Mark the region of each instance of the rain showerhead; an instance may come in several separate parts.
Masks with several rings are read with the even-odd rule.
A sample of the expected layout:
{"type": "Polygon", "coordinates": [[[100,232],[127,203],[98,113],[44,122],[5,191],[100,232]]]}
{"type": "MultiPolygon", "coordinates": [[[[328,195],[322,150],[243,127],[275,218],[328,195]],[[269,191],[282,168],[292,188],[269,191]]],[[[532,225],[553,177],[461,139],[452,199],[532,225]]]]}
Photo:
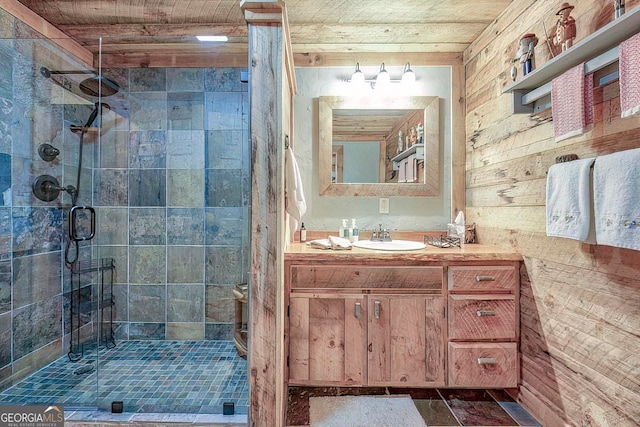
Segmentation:
{"type": "Polygon", "coordinates": [[[87,74],[92,76],[80,82],[79,87],[84,94],[95,97],[102,96],[106,97],[114,95],[121,89],[117,83],[105,77],[99,76],[96,72],[89,70],[77,70],[55,71],[50,70],[45,67],[41,67],[40,72],[45,78],[49,78],[55,74],[61,75],[72,74],[87,74]]]}
{"type": "Polygon", "coordinates": [[[102,95],[100,96],[106,97],[114,95],[120,90],[119,85],[115,82],[107,78],[98,76],[94,76],[86,79],[82,81],[79,85],[80,90],[84,93],[88,95],[96,97],[102,95]]]}

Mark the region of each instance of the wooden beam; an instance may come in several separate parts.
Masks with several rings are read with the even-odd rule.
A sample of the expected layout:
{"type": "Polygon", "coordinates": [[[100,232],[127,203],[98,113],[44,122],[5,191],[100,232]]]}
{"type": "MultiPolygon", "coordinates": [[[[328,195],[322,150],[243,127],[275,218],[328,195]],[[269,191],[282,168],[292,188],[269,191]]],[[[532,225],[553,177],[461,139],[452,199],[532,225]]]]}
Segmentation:
{"type": "Polygon", "coordinates": [[[279,426],[285,423],[287,385],[284,343],[285,339],[284,252],[285,243],[284,208],[284,138],[289,129],[286,125],[290,118],[284,106],[292,97],[287,97],[288,89],[284,87],[287,75],[286,66],[285,36],[282,28],[283,18],[282,14],[277,22],[266,23],[255,15],[262,10],[271,16],[275,5],[284,6],[280,0],[261,2],[250,2],[242,0],[241,6],[249,23],[250,101],[250,119],[252,154],[252,166],[251,251],[252,259],[249,310],[250,314],[249,339],[249,426],[279,426]]]}
{"type": "Polygon", "coordinates": [[[465,173],[466,169],[466,129],[461,124],[465,122],[466,107],[465,84],[465,71],[461,60],[452,63],[451,71],[452,105],[452,116],[451,120],[452,126],[451,144],[452,148],[451,158],[451,219],[454,220],[459,211],[466,211],[466,198],[465,191],[466,177],[465,173]]]}
{"type": "Polygon", "coordinates": [[[461,63],[463,54],[455,52],[445,52],[441,53],[425,52],[399,52],[395,53],[373,52],[366,53],[352,52],[324,52],[302,53],[294,51],[293,55],[296,67],[324,67],[355,66],[355,62],[359,62],[361,66],[379,66],[382,62],[402,64],[410,62],[412,66],[450,66],[461,63]]]}
{"type": "Polygon", "coordinates": [[[78,43],[73,40],[67,35],[51,24],[17,1],[13,0],[0,0],[0,7],[15,17],[31,27],[53,43],[57,45],[89,66],[93,66],[93,54],[78,43]]]}
{"type": "Polygon", "coordinates": [[[386,45],[391,44],[409,44],[416,45],[441,43],[444,39],[449,42],[467,46],[472,42],[476,34],[480,33],[486,26],[486,22],[473,22],[415,23],[382,24],[372,23],[328,23],[306,22],[291,25],[291,35],[294,40],[304,40],[308,43],[323,44],[358,44],[368,40],[370,44],[386,45]]]}
{"type": "Polygon", "coordinates": [[[238,24],[217,23],[161,24],[124,24],[107,24],[73,25],[68,24],[58,26],[64,33],[82,42],[94,39],[99,35],[104,38],[117,37],[119,42],[123,42],[123,38],[130,37],[137,37],[133,41],[139,41],[141,37],[182,37],[213,34],[218,35],[225,35],[229,37],[247,37],[248,33],[246,23],[238,24]]]}
{"type": "Polygon", "coordinates": [[[247,53],[205,55],[200,53],[188,54],[178,53],[154,54],[140,53],[134,54],[120,53],[118,54],[106,54],[102,55],[102,68],[134,68],[157,67],[197,67],[201,68],[216,67],[248,67],[248,62],[247,53]]]}

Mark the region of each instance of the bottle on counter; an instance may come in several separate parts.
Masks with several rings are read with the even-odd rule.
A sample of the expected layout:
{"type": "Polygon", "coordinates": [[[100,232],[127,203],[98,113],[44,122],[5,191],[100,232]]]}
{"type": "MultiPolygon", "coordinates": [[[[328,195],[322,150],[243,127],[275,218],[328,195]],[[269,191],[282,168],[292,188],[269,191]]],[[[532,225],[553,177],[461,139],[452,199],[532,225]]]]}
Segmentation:
{"type": "Polygon", "coordinates": [[[300,242],[306,242],[307,237],[306,234],[306,229],[304,225],[304,223],[301,224],[300,233],[300,242]]]}
{"type": "Polygon", "coordinates": [[[358,241],[359,239],[359,231],[356,225],[355,219],[352,219],[351,221],[350,236],[350,241],[353,242],[358,241]]]}
{"type": "Polygon", "coordinates": [[[339,229],[339,237],[346,238],[348,238],[348,233],[349,233],[347,225],[347,221],[346,219],[342,219],[342,223],[339,229]]]}

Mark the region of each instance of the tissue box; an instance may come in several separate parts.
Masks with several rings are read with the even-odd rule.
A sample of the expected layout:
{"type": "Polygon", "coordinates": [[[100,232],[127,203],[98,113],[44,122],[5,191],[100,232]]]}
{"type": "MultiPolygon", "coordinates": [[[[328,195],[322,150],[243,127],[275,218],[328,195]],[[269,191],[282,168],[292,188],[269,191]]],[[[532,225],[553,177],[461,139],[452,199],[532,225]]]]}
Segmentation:
{"type": "Polygon", "coordinates": [[[464,239],[465,235],[465,229],[464,225],[458,225],[453,223],[449,223],[447,226],[447,236],[461,238],[459,239],[464,239]]]}

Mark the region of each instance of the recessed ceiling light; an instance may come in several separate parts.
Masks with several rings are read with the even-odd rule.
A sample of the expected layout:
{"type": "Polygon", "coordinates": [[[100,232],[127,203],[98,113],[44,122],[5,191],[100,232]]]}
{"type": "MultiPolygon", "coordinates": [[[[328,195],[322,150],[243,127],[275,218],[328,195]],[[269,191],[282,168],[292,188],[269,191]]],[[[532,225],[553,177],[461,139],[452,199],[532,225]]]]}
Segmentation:
{"type": "Polygon", "coordinates": [[[224,42],[228,41],[228,37],[226,36],[196,36],[199,41],[203,41],[220,42],[224,42]]]}

